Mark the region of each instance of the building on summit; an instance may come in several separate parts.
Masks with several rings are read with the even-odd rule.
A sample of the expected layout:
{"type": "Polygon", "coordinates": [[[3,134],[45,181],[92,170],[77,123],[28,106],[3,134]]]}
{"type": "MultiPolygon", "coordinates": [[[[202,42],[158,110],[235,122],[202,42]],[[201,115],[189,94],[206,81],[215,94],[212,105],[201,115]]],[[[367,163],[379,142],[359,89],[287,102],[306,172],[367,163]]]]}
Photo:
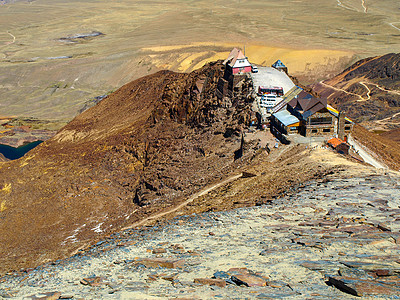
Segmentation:
{"type": "Polygon", "coordinates": [[[344,117],[344,113],[340,113],[328,105],[327,104],[327,98],[317,98],[303,91],[297,96],[297,97],[288,102],[287,106],[272,114],[271,119],[271,129],[272,133],[285,142],[288,142],[286,135],[296,133],[307,137],[312,136],[336,136],[340,139],[346,141],[354,123],[349,119],[344,117]]]}
{"type": "Polygon", "coordinates": [[[282,71],[286,73],[287,75],[288,73],[288,68],[284,65],[282,61],[278,59],[273,65],[272,63],[272,67],[280,71],[282,71]]]}
{"type": "Polygon", "coordinates": [[[247,58],[241,50],[237,48],[234,48],[231,52],[228,57],[223,63],[226,67],[226,69],[230,74],[228,75],[234,75],[239,74],[250,73],[251,71],[251,65],[248,60],[247,58]]]}
{"type": "Polygon", "coordinates": [[[223,78],[220,78],[218,83],[217,90],[217,97],[221,98],[225,96],[231,97],[244,91],[248,89],[251,84],[251,65],[247,58],[241,50],[235,47],[230,53],[227,59],[222,63],[225,65],[225,69],[223,78]]]}
{"type": "Polygon", "coordinates": [[[344,141],[338,138],[333,138],[329,140],[328,139],[327,144],[339,153],[348,155],[350,147],[350,145],[344,141]]]}

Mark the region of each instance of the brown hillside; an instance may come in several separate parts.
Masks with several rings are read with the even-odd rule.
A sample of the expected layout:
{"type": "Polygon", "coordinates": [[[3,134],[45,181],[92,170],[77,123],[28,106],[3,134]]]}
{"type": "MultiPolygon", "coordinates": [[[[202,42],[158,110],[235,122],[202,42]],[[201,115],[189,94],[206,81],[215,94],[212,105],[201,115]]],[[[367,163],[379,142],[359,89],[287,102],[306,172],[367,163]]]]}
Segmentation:
{"type": "Polygon", "coordinates": [[[44,262],[68,256],[121,228],[128,227],[147,217],[170,209],[185,201],[190,196],[243,171],[251,172],[258,175],[245,184],[246,180],[235,183],[242,188],[237,191],[231,191],[225,185],[214,191],[213,195],[224,194],[222,198],[200,197],[183,209],[188,213],[193,213],[246,206],[269,202],[280,193],[292,190],[296,186],[314,178],[321,178],[326,174],[345,169],[337,165],[350,164],[356,169],[356,164],[337,157],[330,150],[323,154],[329,156],[333,163],[323,163],[319,154],[302,146],[291,145],[275,149],[268,155],[258,139],[246,137],[243,157],[235,160],[235,155],[241,144],[241,134],[250,117],[252,98],[251,82],[247,79],[242,82],[243,92],[231,98],[218,99],[215,95],[218,80],[224,72],[222,62],[209,64],[189,74],[181,74],[165,71],[141,78],[122,87],[92,108],[79,115],[56,135],[18,160],[0,163],[0,274],[9,270],[36,266],[44,262]]]}
{"type": "Polygon", "coordinates": [[[369,58],[359,61],[333,78],[314,85],[313,86],[317,93],[324,97],[328,98],[328,102],[335,107],[346,112],[348,116],[369,129],[382,130],[391,130],[399,127],[400,113],[400,54],[391,53],[386,55],[369,58]]]}
{"type": "Polygon", "coordinates": [[[395,170],[400,170],[400,145],[396,142],[392,140],[386,138],[377,134],[372,133],[360,125],[356,124],[353,129],[352,136],[357,139],[360,143],[364,145],[369,149],[373,151],[383,161],[391,168],[395,170]]]}
{"type": "MultiPolygon", "coordinates": [[[[400,144],[400,128],[381,133],[379,135],[385,138],[396,142],[400,144]]],[[[400,148],[400,145],[399,146],[400,148]]]]}

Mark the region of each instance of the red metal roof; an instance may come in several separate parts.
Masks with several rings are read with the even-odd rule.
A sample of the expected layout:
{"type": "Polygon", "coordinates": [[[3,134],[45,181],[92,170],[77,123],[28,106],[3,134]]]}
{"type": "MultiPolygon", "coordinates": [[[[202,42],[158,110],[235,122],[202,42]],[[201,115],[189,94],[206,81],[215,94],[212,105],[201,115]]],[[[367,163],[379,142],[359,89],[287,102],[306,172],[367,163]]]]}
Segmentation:
{"type": "Polygon", "coordinates": [[[334,148],[335,148],[339,145],[346,142],[344,142],[344,141],[338,138],[333,138],[327,141],[327,143],[333,147],[334,148]]]}
{"type": "Polygon", "coordinates": [[[234,48],[231,52],[228,57],[224,62],[224,64],[228,63],[229,65],[233,67],[238,59],[246,59],[247,61],[247,58],[241,50],[237,48],[234,48]]]}

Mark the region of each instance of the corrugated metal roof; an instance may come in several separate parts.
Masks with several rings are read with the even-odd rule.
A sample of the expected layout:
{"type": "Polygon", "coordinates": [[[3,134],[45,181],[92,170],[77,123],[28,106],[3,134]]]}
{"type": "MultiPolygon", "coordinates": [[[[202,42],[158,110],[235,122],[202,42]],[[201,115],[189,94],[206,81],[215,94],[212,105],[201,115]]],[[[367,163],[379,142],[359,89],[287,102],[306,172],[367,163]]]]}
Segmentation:
{"type": "Polygon", "coordinates": [[[278,59],[272,66],[272,67],[277,68],[286,68],[286,66],[281,62],[282,61],[278,59]]]}
{"type": "Polygon", "coordinates": [[[305,91],[303,90],[298,94],[298,98],[301,99],[309,99],[313,98],[313,96],[305,91]]]}
{"type": "Polygon", "coordinates": [[[299,122],[299,119],[293,115],[288,111],[286,109],[282,109],[282,110],[278,112],[273,114],[273,116],[286,126],[292,125],[293,124],[299,122]]]}
{"type": "Polygon", "coordinates": [[[273,111],[275,113],[286,107],[287,104],[289,104],[289,106],[292,101],[297,101],[295,97],[304,90],[297,86],[293,86],[287,93],[286,92],[282,98],[282,101],[277,104],[274,108],[273,111]]]}
{"type": "Polygon", "coordinates": [[[334,148],[335,148],[339,145],[343,143],[348,144],[342,140],[338,138],[333,138],[327,141],[328,145],[329,144],[334,148]]]}
{"type": "Polygon", "coordinates": [[[309,117],[315,113],[324,109],[327,105],[327,99],[325,98],[318,98],[310,96],[307,92],[302,92],[298,95],[303,97],[299,97],[294,99],[288,103],[292,108],[296,110],[302,115],[302,119],[306,120],[309,117]]]}

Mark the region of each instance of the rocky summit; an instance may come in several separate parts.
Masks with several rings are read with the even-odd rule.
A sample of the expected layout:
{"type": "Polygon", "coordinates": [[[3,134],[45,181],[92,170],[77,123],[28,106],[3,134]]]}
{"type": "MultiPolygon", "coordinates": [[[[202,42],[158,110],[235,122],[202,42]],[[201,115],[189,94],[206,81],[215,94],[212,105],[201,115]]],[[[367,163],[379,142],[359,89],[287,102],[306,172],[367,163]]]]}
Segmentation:
{"type": "Polygon", "coordinates": [[[400,299],[400,52],[400,2],[396,0],[221,1],[199,0],[143,1],[121,0],[0,0],[0,245],[0,299],[297,299],[400,299]]]}
{"type": "Polygon", "coordinates": [[[242,84],[242,92],[229,99],[215,97],[218,80],[222,75],[223,67],[221,62],[210,64],[199,70],[189,74],[181,74],[165,71],[140,79],[124,86],[92,108],[77,117],[51,139],[43,143],[19,160],[6,162],[0,166],[1,180],[1,213],[0,233],[1,271],[31,267],[48,261],[66,257],[102,238],[125,227],[132,226],[156,214],[161,214],[160,218],[175,216],[178,210],[168,213],[170,208],[186,205],[188,199],[200,201],[191,208],[197,213],[209,210],[220,210],[265,203],[292,186],[313,178],[321,178],[324,174],[341,170],[338,166],[320,165],[316,159],[309,157],[306,146],[294,144],[285,148],[272,150],[266,145],[275,143],[274,137],[267,138],[250,131],[241,137],[242,125],[249,120],[251,108],[250,83],[244,80],[242,84]],[[204,198],[205,193],[217,187],[223,188],[243,172],[253,177],[254,185],[245,186],[235,195],[229,195],[227,200],[222,197],[214,203],[204,198]],[[235,160],[238,152],[245,152],[241,157],[235,160]]]}

